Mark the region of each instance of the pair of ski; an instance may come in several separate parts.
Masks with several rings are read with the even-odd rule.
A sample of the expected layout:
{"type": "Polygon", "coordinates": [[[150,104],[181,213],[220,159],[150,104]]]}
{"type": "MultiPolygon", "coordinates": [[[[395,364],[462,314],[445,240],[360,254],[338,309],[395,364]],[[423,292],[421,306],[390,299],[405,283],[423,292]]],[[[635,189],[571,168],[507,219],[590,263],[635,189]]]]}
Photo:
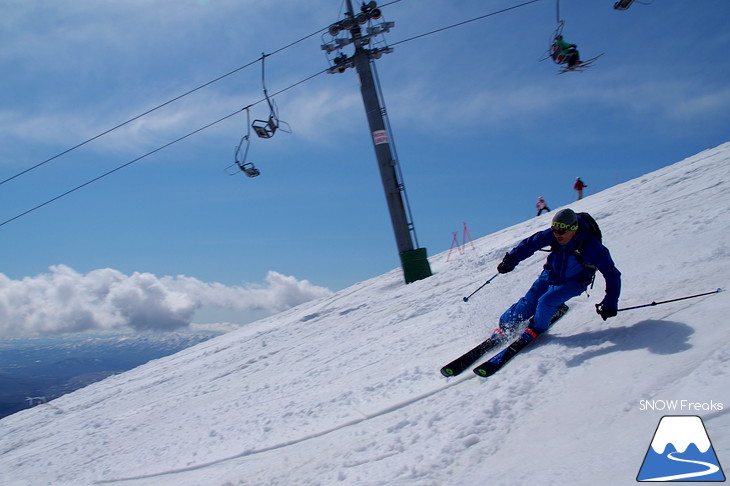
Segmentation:
{"type": "Polygon", "coordinates": [[[567,72],[578,71],[583,71],[589,68],[597,59],[601,57],[604,53],[599,54],[599,55],[581,62],[580,64],[577,64],[572,67],[568,67],[563,64],[561,68],[558,72],[558,74],[563,74],[567,72]]]}
{"type": "MultiPolygon", "coordinates": [[[[498,346],[504,342],[504,339],[496,338],[492,336],[453,361],[441,368],[441,374],[446,377],[450,377],[458,375],[463,372],[482,357],[489,350],[498,346]]],[[[496,354],[486,361],[472,370],[475,374],[482,377],[487,377],[493,375],[509,362],[512,358],[528,344],[532,340],[525,340],[521,335],[503,350],[496,354]]],[[[551,326],[567,313],[568,309],[567,305],[563,304],[551,319],[551,326]]]]}

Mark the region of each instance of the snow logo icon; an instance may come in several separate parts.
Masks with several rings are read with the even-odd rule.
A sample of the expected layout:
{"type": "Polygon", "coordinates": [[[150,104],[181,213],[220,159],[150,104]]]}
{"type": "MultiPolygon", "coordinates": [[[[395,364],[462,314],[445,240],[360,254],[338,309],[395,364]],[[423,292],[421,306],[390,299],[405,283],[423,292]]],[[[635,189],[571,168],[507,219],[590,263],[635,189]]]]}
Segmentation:
{"type": "Polygon", "coordinates": [[[647,452],[637,478],[639,482],[687,481],[700,482],[722,482],[726,479],[701,418],[697,416],[664,416],[660,421],[647,452]]]}

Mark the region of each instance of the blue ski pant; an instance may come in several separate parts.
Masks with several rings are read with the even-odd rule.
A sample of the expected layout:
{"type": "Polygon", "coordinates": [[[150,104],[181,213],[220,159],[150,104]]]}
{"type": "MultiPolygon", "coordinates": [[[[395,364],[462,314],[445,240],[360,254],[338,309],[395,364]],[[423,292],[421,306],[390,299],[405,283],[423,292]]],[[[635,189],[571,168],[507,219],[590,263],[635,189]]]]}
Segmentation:
{"type": "Polygon", "coordinates": [[[501,329],[510,330],[520,323],[533,317],[532,328],[539,333],[545,332],[549,328],[552,317],[560,306],[570,299],[583,293],[587,289],[584,283],[573,281],[568,281],[558,284],[549,284],[547,272],[543,272],[533,284],[524,297],[504,312],[499,321],[501,329]]]}

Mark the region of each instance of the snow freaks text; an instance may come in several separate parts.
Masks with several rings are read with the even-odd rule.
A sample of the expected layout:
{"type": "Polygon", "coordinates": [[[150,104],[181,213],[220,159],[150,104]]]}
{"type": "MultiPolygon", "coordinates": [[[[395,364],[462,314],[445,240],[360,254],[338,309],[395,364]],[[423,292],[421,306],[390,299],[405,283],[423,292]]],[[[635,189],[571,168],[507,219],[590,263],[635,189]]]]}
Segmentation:
{"type": "Polygon", "coordinates": [[[697,412],[721,411],[725,408],[722,402],[709,401],[710,402],[696,402],[688,400],[669,400],[657,399],[645,400],[641,399],[639,403],[639,411],[657,411],[686,412],[688,413],[697,412]]]}

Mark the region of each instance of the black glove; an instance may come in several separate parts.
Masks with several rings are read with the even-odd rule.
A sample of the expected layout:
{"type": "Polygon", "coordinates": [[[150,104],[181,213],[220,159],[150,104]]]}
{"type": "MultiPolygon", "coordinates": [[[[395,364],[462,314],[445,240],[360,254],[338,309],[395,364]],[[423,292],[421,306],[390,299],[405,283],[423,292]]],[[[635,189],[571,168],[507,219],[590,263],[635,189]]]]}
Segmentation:
{"type": "Polygon", "coordinates": [[[596,305],[597,309],[597,313],[601,316],[604,321],[611,317],[615,317],[617,314],[617,309],[609,308],[605,307],[602,302],[601,304],[596,305]]]}
{"type": "Polygon", "coordinates": [[[504,274],[508,273],[514,269],[515,265],[512,257],[506,252],[505,256],[500,264],[498,264],[497,269],[499,273],[504,274]]]}

